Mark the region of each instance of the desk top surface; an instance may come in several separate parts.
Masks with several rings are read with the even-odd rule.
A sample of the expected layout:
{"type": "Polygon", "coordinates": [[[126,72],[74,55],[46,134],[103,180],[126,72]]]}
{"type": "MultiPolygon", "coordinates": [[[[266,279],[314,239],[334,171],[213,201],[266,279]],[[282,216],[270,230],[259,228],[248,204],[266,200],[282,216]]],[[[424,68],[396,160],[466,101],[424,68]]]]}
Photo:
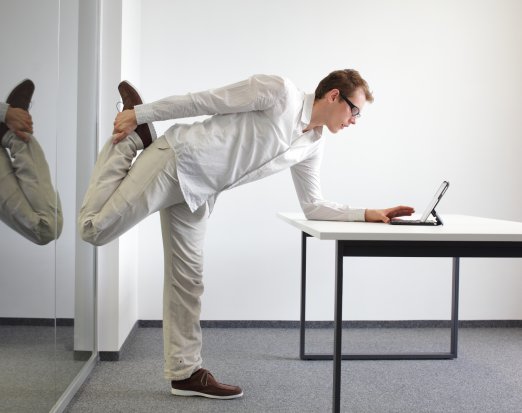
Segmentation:
{"type": "Polygon", "coordinates": [[[322,221],[307,220],[302,213],[278,213],[278,217],[300,230],[305,232],[312,236],[322,240],[356,240],[387,241],[391,240],[398,241],[483,241],[506,242],[522,242],[522,222],[509,221],[462,215],[440,215],[445,224],[441,226],[415,226],[393,225],[381,223],[322,221]]]}

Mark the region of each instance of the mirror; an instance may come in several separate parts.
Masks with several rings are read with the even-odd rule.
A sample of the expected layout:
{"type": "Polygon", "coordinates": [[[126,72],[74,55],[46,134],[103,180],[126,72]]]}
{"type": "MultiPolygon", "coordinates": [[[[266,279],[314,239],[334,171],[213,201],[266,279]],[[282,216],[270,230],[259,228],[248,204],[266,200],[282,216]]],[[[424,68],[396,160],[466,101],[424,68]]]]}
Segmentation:
{"type": "MultiPolygon", "coordinates": [[[[0,44],[0,103],[0,162],[0,339],[0,412],[40,412],[59,411],[78,385],[78,378],[88,365],[95,361],[95,294],[94,249],[77,239],[76,221],[77,199],[84,191],[83,175],[90,173],[95,151],[95,128],[90,141],[78,143],[78,124],[82,122],[96,124],[95,111],[84,110],[78,117],[79,64],[95,64],[95,56],[79,56],[79,41],[82,37],[79,15],[83,1],[62,2],[58,0],[0,0],[0,35],[4,39],[0,44]],[[32,127],[22,124],[32,119],[32,127]],[[18,129],[32,132],[12,133],[18,129]],[[86,155],[78,160],[83,151],[86,155]]],[[[96,83],[82,86],[96,90],[96,83]]]]}

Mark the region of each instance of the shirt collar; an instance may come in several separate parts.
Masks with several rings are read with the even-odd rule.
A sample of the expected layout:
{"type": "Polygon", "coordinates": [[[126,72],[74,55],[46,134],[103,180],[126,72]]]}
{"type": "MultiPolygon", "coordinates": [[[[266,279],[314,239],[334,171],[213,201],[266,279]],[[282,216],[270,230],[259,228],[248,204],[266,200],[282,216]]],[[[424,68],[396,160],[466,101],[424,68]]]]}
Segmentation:
{"type": "MultiPolygon", "coordinates": [[[[315,93],[304,94],[303,107],[301,116],[301,120],[303,127],[309,125],[311,121],[312,112],[313,106],[315,99],[315,93]]],[[[323,129],[321,125],[321,127],[317,127],[313,129],[314,133],[314,140],[321,138],[323,129]]]]}
{"type": "Polygon", "coordinates": [[[315,97],[315,95],[311,93],[312,94],[305,94],[304,99],[302,114],[301,118],[301,122],[306,125],[309,125],[311,120],[312,110],[315,97]]]}

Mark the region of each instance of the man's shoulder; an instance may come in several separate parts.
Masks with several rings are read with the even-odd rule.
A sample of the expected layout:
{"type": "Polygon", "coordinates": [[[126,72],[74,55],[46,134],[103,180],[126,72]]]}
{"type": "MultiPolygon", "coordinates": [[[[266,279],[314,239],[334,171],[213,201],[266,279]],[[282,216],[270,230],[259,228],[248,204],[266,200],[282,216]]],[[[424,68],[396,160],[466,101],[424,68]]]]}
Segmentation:
{"type": "Polygon", "coordinates": [[[255,75],[251,77],[251,85],[257,92],[258,99],[264,99],[268,102],[265,106],[273,111],[275,115],[281,114],[282,112],[295,111],[296,113],[300,111],[302,107],[305,94],[296,87],[292,81],[285,77],[276,75],[263,75],[255,75]]]}

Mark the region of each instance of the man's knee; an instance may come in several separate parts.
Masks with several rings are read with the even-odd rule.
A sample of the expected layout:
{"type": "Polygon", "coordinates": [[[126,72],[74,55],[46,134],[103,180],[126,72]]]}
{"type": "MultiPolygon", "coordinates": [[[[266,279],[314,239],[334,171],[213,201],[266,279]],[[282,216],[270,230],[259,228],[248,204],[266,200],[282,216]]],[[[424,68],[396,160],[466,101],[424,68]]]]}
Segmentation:
{"type": "Polygon", "coordinates": [[[105,244],[101,238],[99,233],[95,229],[90,219],[82,220],[81,216],[78,223],[80,236],[82,240],[87,242],[95,246],[101,246],[105,244]]]}
{"type": "Polygon", "coordinates": [[[56,240],[60,235],[62,230],[63,224],[63,220],[61,214],[50,214],[47,217],[40,220],[34,231],[34,233],[29,236],[30,240],[39,245],[46,245],[52,241],[56,240]]]}

